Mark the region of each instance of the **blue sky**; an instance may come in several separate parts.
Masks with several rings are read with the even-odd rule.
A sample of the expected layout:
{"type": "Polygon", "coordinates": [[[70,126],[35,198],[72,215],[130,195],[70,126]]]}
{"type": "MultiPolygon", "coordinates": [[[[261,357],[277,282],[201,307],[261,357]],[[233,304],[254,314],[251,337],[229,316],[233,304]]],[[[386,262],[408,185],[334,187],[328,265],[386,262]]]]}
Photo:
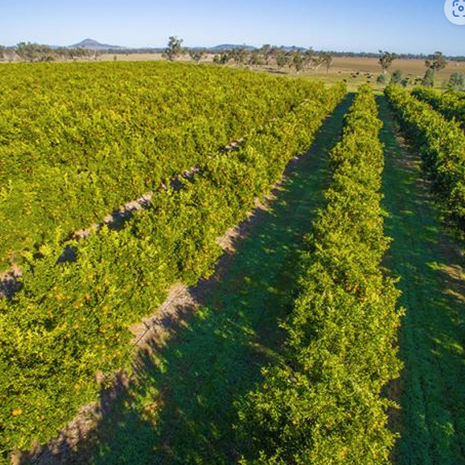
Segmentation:
{"type": "Polygon", "coordinates": [[[348,1],[324,0],[320,1],[308,0],[203,0],[173,0],[169,1],[149,0],[0,0],[0,44],[13,45],[22,40],[57,45],[70,45],[88,37],[107,43],[128,46],[164,46],[169,35],[183,37],[185,46],[210,46],[222,43],[245,43],[258,46],[264,44],[311,46],[316,49],[358,51],[376,51],[383,49],[398,52],[431,53],[438,50],[451,55],[465,55],[465,27],[450,24],[444,14],[444,0],[390,0],[378,1],[356,0],[348,1]]]}

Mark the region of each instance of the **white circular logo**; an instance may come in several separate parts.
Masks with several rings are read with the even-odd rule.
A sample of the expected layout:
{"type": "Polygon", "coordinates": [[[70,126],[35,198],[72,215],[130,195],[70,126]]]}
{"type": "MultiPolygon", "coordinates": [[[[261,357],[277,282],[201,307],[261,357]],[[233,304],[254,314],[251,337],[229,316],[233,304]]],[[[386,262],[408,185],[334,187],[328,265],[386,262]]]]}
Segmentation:
{"type": "Polygon", "coordinates": [[[444,7],[445,14],[449,21],[457,25],[465,25],[465,0],[446,0],[444,7]]]}

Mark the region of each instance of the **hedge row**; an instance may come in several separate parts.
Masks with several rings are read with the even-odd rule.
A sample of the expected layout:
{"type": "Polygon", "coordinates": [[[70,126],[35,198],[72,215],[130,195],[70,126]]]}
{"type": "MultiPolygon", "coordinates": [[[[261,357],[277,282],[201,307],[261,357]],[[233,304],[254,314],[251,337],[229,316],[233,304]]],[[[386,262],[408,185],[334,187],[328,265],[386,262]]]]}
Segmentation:
{"type": "Polygon", "coordinates": [[[465,100],[463,92],[449,90],[449,91],[443,93],[433,89],[424,87],[418,87],[411,92],[413,96],[418,99],[428,103],[432,106],[449,120],[456,120],[465,130],[465,100]]]}
{"type": "Polygon", "coordinates": [[[419,101],[399,86],[388,86],[385,91],[386,95],[400,122],[402,128],[413,145],[421,155],[426,169],[431,176],[439,193],[444,200],[447,210],[458,222],[461,227],[465,227],[465,135],[459,124],[453,121],[448,121],[428,104],[419,101]]]}
{"type": "Polygon", "coordinates": [[[337,85],[328,90],[322,89],[317,99],[307,101],[283,118],[275,120],[250,136],[241,149],[209,159],[199,174],[184,183],[182,190],[162,191],[154,197],[150,208],[137,214],[119,231],[103,228],[82,242],[69,244],[77,249],[77,261],[56,263],[64,248],[57,240],[41,247],[41,259],[26,253],[29,266],[23,277],[23,288],[12,302],[0,300],[0,450],[5,458],[10,450],[29,448],[33,442],[44,443],[56,435],[58,430],[73,418],[80,406],[96,399],[99,387],[95,379],[97,372],[111,373],[120,368],[129,366],[131,361],[129,325],[154,312],[164,299],[170,285],[179,280],[191,285],[211,274],[216,261],[222,252],[216,241],[228,228],[242,221],[253,208],[255,199],[265,196],[281,176],[288,161],[308,148],[325,117],[345,95],[345,86],[337,85]]]}
{"type": "Polygon", "coordinates": [[[242,460],[242,464],[387,465],[395,436],[387,427],[387,409],[394,403],[381,395],[384,385],[398,376],[401,365],[396,356],[396,335],[402,313],[395,309],[399,294],[393,280],[385,275],[381,262],[390,241],[383,235],[383,218],[380,189],[383,166],[383,149],[377,135],[382,125],[377,116],[377,106],[370,87],[362,86],[346,116],[342,139],[330,154],[334,170],[332,183],[326,194],[327,204],[315,223],[301,283],[301,293],[286,324],[287,339],[281,362],[263,370],[263,382],[239,404],[239,429],[250,442],[250,450],[242,460]]]}

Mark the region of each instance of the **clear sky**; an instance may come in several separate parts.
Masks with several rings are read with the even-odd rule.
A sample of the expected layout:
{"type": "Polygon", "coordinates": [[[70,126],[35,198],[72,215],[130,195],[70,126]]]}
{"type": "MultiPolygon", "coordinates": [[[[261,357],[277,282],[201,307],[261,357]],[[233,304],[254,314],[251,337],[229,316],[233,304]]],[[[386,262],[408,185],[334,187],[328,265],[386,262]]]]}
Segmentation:
{"type": "Polygon", "coordinates": [[[168,36],[173,35],[183,38],[185,46],[211,46],[223,43],[245,43],[258,46],[267,43],[278,45],[295,45],[324,50],[377,52],[379,48],[397,52],[430,53],[440,50],[449,55],[465,55],[465,26],[452,25],[444,16],[444,0],[386,0],[382,1],[354,0],[228,0],[165,0],[0,0],[0,44],[13,45],[21,41],[28,41],[54,45],[71,45],[89,37],[104,43],[134,47],[150,46],[157,47],[166,45],[168,36]]]}

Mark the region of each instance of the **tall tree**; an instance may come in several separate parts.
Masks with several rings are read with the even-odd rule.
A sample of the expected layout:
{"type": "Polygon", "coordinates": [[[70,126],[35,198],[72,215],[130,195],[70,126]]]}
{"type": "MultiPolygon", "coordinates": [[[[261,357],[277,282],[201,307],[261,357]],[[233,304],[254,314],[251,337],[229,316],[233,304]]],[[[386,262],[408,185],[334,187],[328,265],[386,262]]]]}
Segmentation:
{"type": "Polygon", "coordinates": [[[422,85],[426,87],[434,87],[435,81],[435,73],[433,69],[428,67],[423,78],[421,82],[422,85]]]}
{"type": "Polygon", "coordinates": [[[397,58],[397,54],[386,51],[379,50],[379,52],[380,56],[378,61],[384,73],[388,72],[387,71],[391,66],[393,61],[397,58]]]}
{"type": "Polygon", "coordinates": [[[273,56],[273,46],[272,48],[270,44],[264,44],[259,50],[259,52],[262,56],[264,60],[266,65],[268,65],[270,64],[270,60],[273,56]]]}
{"type": "Polygon", "coordinates": [[[322,63],[325,65],[327,73],[328,73],[332,64],[333,60],[333,54],[329,53],[330,52],[326,52],[321,55],[321,57],[322,63]]]}
{"type": "Polygon", "coordinates": [[[260,50],[256,49],[252,50],[249,56],[248,64],[251,66],[260,66],[264,64],[267,64],[266,59],[260,50]]]}
{"type": "Polygon", "coordinates": [[[275,47],[273,50],[274,50],[274,55],[278,68],[284,68],[289,62],[289,54],[282,48],[275,47]]]}
{"type": "Polygon", "coordinates": [[[191,49],[190,51],[189,49],[189,55],[194,62],[198,64],[201,60],[205,54],[206,53],[202,50],[195,50],[191,49]]]}
{"type": "Polygon", "coordinates": [[[236,65],[240,66],[246,62],[248,56],[248,52],[246,48],[242,46],[240,47],[234,48],[230,53],[231,58],[235,61],[236,65]]]}
{"type": "Polygon", "coordinates": [[[305,51],[304,54],[304,61],[306,66],[310,66],[314,60],[315,58],[315,53],[312,47],[311,47],[305,51]]]}
{"type": "Polygon", "coordinates": [[[301,51],[297,51],[293,53],[292,60],[292,65],[296,70],[297,74],[304,69],[305,64],[305,60],[303,55],[301,51]]]}
{"type": "Polygon", "coordinates": [[[16,44],[15,51],[19,58],[23,61],[31,62],[44,61],[51,61],[55,60],[57,56],[53,50],[49,46],[45,45],[41,45],[36,43],[24,42],[16,44]]]}
{"type": "Polygon", "coordinates": [[[168,60],[173,61],[179,56],[183,53],[182,42],[183,44],[183,39],[179,39],[175,36],[170,36],[169,38],[168,45],[163,54],[168,60]]]}
{"type": "Polygon", "coordinates": [[[433,70],[433,73],[440,70],[445,68],[447,64],[447,61],[445,57],[442,52],[438,51],[437,50],[434,54],[429,57],[429,59],[425,60],[425,66],[429,69],[433,70]]]}

